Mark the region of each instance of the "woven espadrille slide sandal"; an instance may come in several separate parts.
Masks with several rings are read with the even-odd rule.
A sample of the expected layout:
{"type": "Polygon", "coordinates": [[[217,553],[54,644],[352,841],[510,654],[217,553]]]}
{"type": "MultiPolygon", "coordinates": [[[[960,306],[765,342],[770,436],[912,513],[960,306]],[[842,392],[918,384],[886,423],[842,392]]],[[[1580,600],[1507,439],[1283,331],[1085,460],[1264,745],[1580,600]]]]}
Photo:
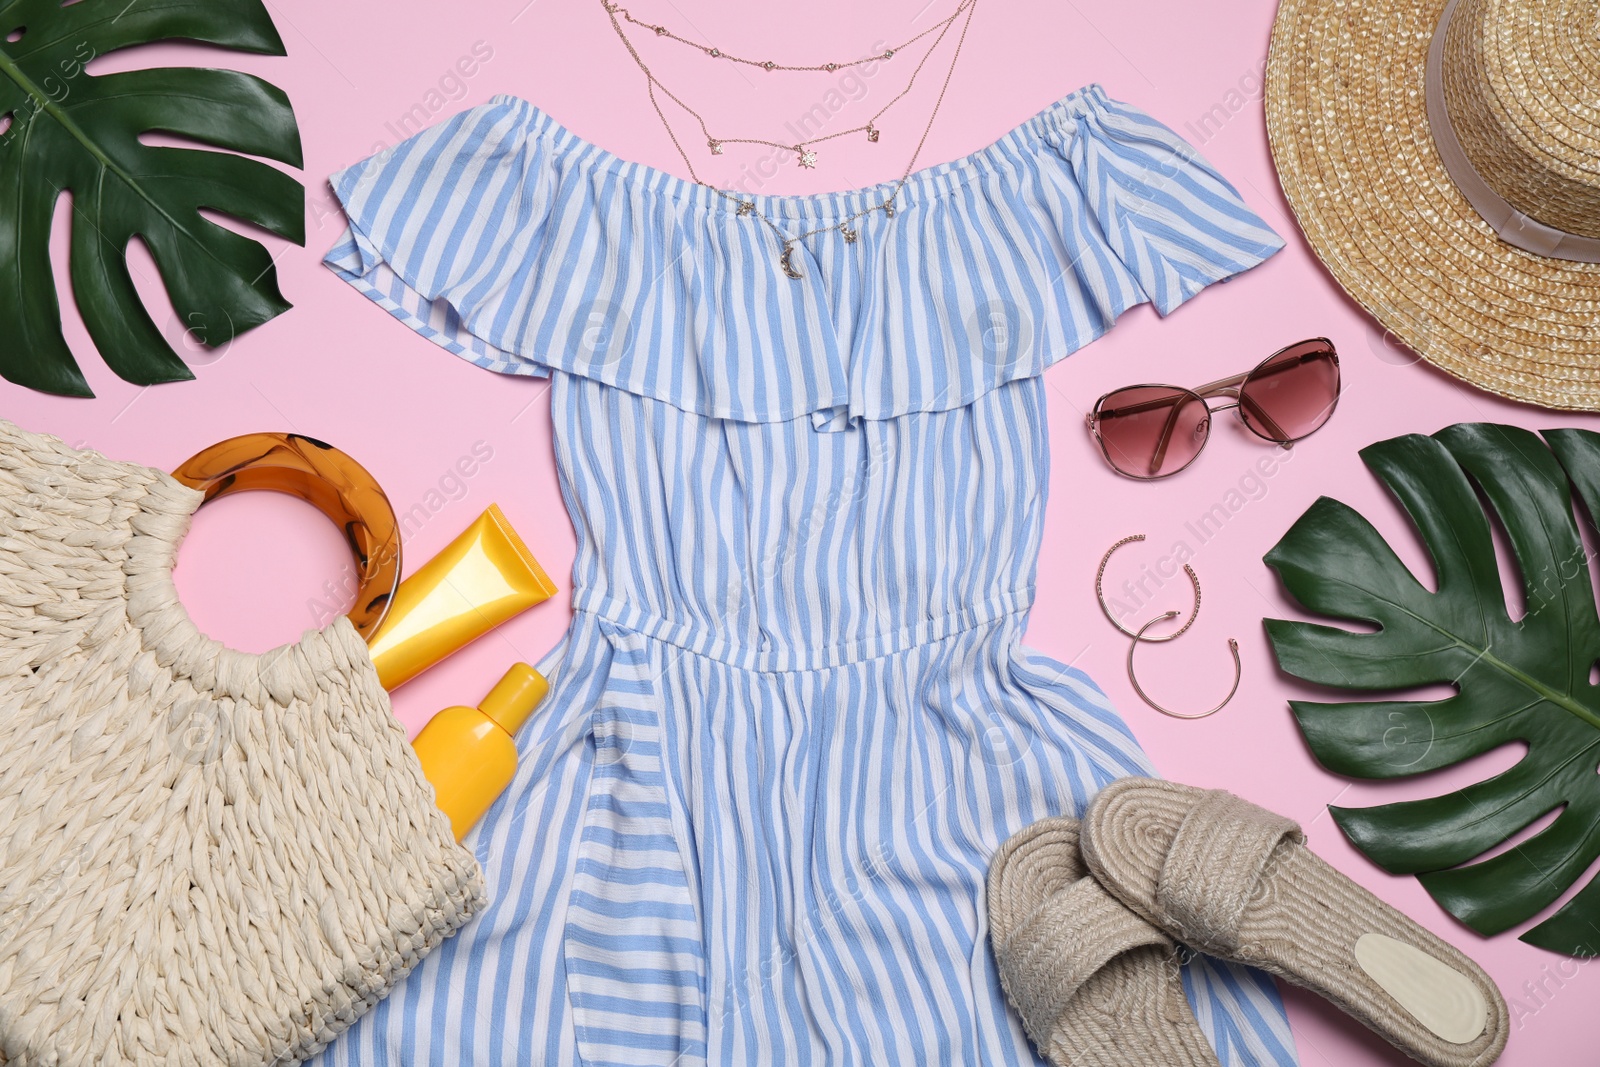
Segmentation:
{"type": "Polygon", "coordinates": [[[1145,778],[1125,778],[1108,785],[1092,802],[1082,823],[1082,859],[1105,889],[1133,910],[1191,948],[1268,971],[1323,996],[1418,1061],[1436,1067],[1482,1067],[1497,1059],[1507,1039],[1508,1008],[1495,985],[1470,959],[1331,867],[1307,849],[1298,825],[1228,793],[1145,778]]]}
{"type": "Polygon", "coordinates": [[[1111,897],[1088,875],[1080,856],[1078,820],[1062,817],[1042,820],[1017,833],[1002,846],[991,865],[987,891],[990,934],[1003,986],[1036,1046],[1056,1067],[1218,1067],[1218,1059],[1199,1028],[1184,994],[1173,941],[1111,897]]]}

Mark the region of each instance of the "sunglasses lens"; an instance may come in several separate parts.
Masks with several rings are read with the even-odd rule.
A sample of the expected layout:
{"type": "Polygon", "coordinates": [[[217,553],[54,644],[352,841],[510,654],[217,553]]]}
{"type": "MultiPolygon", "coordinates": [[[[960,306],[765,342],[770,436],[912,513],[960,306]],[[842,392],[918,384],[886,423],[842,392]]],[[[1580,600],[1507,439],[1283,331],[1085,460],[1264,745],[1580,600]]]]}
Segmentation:
{"type": "Polygon", "coordinates": [[[1099,435],[1106,455],[1116,470],[1133,477],[1144,479],[1158,478],[1175,473],[1187,465],[1203,447],[1209,431],[1209,411],[1203,400],[1190,391],[1164,386],[1140,386],[1117,391],[1104,398],[1097,407],[1099,435]]]}
{"type": "Polygon", "coordinates": [[[1239,412],[1247,427],[1260,436],[1281,443],[1300,439],[1320,428],[1331,415],[1340,392],[1340,372],[1334,349],[1328,341],[1316,340],[1297,344],[1275,355],[1256,368],[1241,386],[1239,412]]]}

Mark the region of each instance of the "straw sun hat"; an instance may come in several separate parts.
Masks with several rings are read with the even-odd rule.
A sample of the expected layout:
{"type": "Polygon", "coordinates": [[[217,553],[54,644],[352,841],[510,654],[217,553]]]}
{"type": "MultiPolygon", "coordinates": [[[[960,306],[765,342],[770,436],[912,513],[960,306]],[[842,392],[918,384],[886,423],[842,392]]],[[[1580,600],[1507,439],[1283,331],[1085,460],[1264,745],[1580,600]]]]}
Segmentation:
{"type": "Polygon", "coordinates": [[[1472,384],[1508,397],[1552,408],[1600,410],[1600,0],[1283,0],[1274,26],[1267,82],[1267,121],[1282,186],[1311,246],[1342,286],[1401,341],[1425,359],[1472,384]]]}

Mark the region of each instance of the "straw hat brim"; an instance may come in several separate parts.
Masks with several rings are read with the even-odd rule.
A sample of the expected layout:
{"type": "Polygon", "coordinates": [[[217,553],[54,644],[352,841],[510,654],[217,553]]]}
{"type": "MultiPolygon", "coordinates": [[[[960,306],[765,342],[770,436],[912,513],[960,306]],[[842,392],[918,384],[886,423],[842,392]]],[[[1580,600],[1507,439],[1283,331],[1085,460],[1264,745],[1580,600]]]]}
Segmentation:
{"type": "Polygon", "coordinates": [[[1447,0],[1394,0],[1381,5],[1359,0],[1282,0],[1272,35],[1266,98],[1269,137],[1282,188],[1312,249],[1342,286],[1400,341],[1431,363],[1476,386],[1509,398],[1558,409],[1600,411],[1600,266],[1543,258],[1505,244],[1453,185],[1434,146],[1428,120],[1424,80],[1430,42],[1447,0]]]}

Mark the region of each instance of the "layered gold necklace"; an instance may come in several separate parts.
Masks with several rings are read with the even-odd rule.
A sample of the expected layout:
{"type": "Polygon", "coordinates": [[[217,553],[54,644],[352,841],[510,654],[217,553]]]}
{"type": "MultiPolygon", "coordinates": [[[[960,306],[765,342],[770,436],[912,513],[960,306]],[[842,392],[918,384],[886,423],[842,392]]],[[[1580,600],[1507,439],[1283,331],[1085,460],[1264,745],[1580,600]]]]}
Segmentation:
{"type": "Polygon", "coordinates": [[[879,210],[888,218],[894,218],[896,200],[911,175],[942,104],[962,48],[977,0],[962,0],[949,16],[899,45],[858,59],[812,64],[789,64],[730,55],[718,48],[685,38],[663,25],[643,22],[613,0],[601,0],[616,33],[646,79],[648,98],[694,182],[737,205],[737,215],[759,219],[779,241],[778,264],[792,280],[802,277],[791,259],[795,246],[802,240],[822,233],[836,232],[848,243],[854,243],[860,234],[853,223],[879,210]],[[661,106],[657,91],[696,120],[711,155],[721,155],[726,144],[760,145],[794,153],[800,166],[813,169],[819,160],[814,145],[864,131],[869,142],[878,143],[881,132],[877,123],[891,107],[911,92],[918,75],[958,20],[962,25],[933,110],[902,175],[882,201],[829,224],[791,235],[758,208],[755,201],[703,182],[661,106]],[[624,28],[624,23],[639,27],[657,36],[694,48],[711,59],[755,67],[767,72],[795,71],[831,73],[869,63],[887,62],[930,35],[935,37],[912,72],[905,87],[863,124],[793,144],[756,137],[715,137],[701,114],[668,89],[651,70],[624,28]]]}

